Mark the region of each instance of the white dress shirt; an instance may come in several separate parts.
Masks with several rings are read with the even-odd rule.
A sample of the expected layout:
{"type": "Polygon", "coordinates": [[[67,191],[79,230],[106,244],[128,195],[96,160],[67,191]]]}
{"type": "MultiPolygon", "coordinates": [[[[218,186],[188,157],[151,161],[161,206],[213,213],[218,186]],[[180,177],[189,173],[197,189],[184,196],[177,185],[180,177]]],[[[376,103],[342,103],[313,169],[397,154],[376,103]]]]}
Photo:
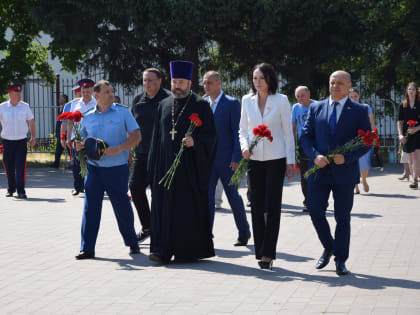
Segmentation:
{"type": "Polygon", "coordinates": [[[214,101],[212,101],[210,96],[208,96],[205,98],[209,103],[213,112],[214,113],[215,113],[217,106],[223,94],[223,90],[222,92],[221,90],[219,94],[214,101]]]}
{"type": "MultiPolygon", "coordinates": [[[[347,102],[348,96],[346,96],[346,97],[338,101],[339,104],[336,105],[336,122],[338,122],[345,104],[347,102]]],[[[331,115],[333,111],[333,107],[332,105],[334,101],[330,95],[329,99],[328,116],[328,122],[329,120],[331,115]]]]}
{"type": "MultiPolygon", "coordinates": [[[[83,100],[83,98],[81,98],[77,100],[71,104],[70,112],[80,111],[83,114],[87,112],[89,110],[93,108],[97,105],[96,99],[93,96],[92,99],[86,104],[83,100]]],[[[74,130],[74,127],[72,131],[71,137],[72,141],[75,137],[74,130]]]]}
{"type": "Polygon", "coordinates": [[[243,151],[248,149],[251,142],[254,138],[253,129],[262,124],[266,125],[270,130],[273,138],[272,142],[265,138],[258,143],[253,149],[253,153],[250,158],[252,160],[263,161],[286,158],[287,164],[295,164],[295,154],[294,137],[292,129],[290,104],[286,95],[276,93],[267,97],[266,103],[263,115],[262,116],[258,104],[258,94],[255,95],[251,94],[245,95],[242,99],[242,105],[239,134],[241,149],[243,151]]]}
{"type": "Polygon", "coordinates": [[[86,104],[83,100],[83,98],[81,98],[71,104],[70,112],[80,111],[83,114],[92,108],[97,105],[96,99],[92,97],[92,99],[86,104]]]}
{"type": "Polygon", "coordinates": [[[21,101],[15,106],[11,105],[10,100],[1,104],[0,105],[0,121],[2,126],[1,137],[7,140],[19,140],[27,138],[28,130],[28,121],[29,121],[35,118],[28,104],[22,101],[21,101]]]}

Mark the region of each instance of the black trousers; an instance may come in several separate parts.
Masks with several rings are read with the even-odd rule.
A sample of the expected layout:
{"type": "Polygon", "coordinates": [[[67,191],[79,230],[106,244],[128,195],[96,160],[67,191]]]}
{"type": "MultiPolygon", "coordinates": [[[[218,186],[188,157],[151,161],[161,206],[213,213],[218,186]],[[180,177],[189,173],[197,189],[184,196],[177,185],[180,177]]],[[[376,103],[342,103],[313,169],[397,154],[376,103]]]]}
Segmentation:
{"type": "Polygon", "coordinates": [[[141,225],[143,230],[146,229],[150,229],[150,219],[151,213],[149,203],[146,194],[146,189],[149,184],[147,181],[147,154],[139,154],[134,160],[133,167],[133,171],[130,178],[129,186],[133,201],[137,211],[141,225]]]}
{"type": "Polygon", "coordinates": [[[59,166],[61,155],[64,149],[63,148],[61,145],[61,135],[60,133],[62,121],[58,121],[56,124],[56,131],[55,135],[56,141],[55,155],[55,159],[53,165],[57,167],[59,166]]]}
{"type": "Polygon", "coordinates": [[[301,147],[299,147],[299,163],[300,175],[301,187],[304,198],[303,203],[304,206],[306,206],[307,186],[307,179],[304,178],[304,175],[307,170],[308,170],[309,159],[308,158],[301,147]]]}
{"type": "Polygon", "coordinates": [[[279,232],[281,211],[283,184],[285,175],[286,163],[286,158],[279,159],[266,161],[258,161],[250,160],[248,166],[248,173],[251,190],[251,206],[252,224],[254,240],[255,254],[256,258],[260,259],[264,256],[276,259],[276,248],[279,232]]]}
{"type": "Polygon", "coordinates": [[[21,194],[25,193],[25,183],[26,167],[27,145],[27,138],[17,140],[9,140],[3,139],[3,145],[4,149],[3,154],[3,161],[7,177],[8,183],[8,192],[13,193],[17,190],[18,193],[21,194]]]}
{"type": "Polygon", "coordinates": [[[74,189],[79,192],[83,191],[84,189],[84,180],[80,174],[81,169],[79,160],[77,159],[76,154],[77,156],[77,151],[73,149],[71,151],[71,164],[74,181],[74,189]]]}

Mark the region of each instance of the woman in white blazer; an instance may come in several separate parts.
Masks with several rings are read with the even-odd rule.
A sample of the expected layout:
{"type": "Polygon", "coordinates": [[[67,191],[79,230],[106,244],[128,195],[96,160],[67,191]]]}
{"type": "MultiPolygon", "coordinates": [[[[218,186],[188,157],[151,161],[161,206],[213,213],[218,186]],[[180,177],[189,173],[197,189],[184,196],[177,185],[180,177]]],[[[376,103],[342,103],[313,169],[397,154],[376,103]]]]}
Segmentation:
{"type": "Polygon", "coordinates": [[[250,160],[248,165],[249,187],[251,194],[251,210],[254,240],[255,254],[261,269],[271,269],[273,261],[276,257],[276,247],[279,233],[283,183],[286,173],[288,178],[294,177],[295,151],[291,120],[291,109],[287,96],[277,93],[278,85],[278,77],[272,65],[265,63],[255,66],[253,71],[252,92],[242,98],[242,106],[239,135],[243,158],[250,160]],[[249,146],[254,137],[252,129],[262,124],[268,126],[272,133],[273,141],[271,142],[263,138],[250,154],[249,146]]]}

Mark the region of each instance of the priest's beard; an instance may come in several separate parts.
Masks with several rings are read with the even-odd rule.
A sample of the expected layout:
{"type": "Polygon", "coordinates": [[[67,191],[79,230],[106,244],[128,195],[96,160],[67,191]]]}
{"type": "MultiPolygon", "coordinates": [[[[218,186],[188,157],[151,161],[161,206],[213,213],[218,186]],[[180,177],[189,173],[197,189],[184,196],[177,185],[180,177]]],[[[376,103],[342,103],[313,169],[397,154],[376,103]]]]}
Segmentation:
{"type": "Polygon", "coordinates": [[[176,89],[172,89],[171,91],[173,95],[174,98],[178,99],[187,97],[190,93],[190,89],[188,87],[186,90],[182,90],[178,88],[176,89]]]}

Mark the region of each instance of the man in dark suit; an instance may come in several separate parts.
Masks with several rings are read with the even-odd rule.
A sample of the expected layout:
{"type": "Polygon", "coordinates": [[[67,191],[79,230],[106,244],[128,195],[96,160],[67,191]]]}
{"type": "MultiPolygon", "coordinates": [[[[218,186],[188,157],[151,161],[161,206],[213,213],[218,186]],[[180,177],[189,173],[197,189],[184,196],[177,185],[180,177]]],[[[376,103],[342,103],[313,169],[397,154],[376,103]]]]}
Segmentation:
{"type": "Polygon", "coordinates": [[[209,103],[214,114],[217,136],[217,147],[216,156],[209,185],[209,202],[211,230],[213,227],[215,208],[215,191],[218,179],[220,179],[222,183],[234,216],[235,221],[238,231],[238,238],[234,246],[246,246],[251,235],[249,225],[247,221],[246,214],[243,201],[235,186],[229,186],[229,182],[241,159],[241,152],[238,133],[241,110],[240,102],[236,99],[223,93],[221,89],[221,82],[220,75],[214,71],[208,71],[203,78],[204,89],[207,95],[206,99],[209,103]]]}
{"type": "Polygon", "coordinates": [[[348,273],[345,263],[349,255],[350,233],[350,214],[353,204],[353,189],[355,184],[359,183],[360,176],[358,162],[359,157],[368,151],[367,147],[328,157],[328,152],[343,145],[348,141],[356,137],[358,129],[371,130],[367,108],[353,101],[347,96],[351,85],[351,78],[349,73],[340,70],[331,74],[329,84],[330,97],[324,100],[314,104],[310,107],[307,121],[303,129],[301,144],[306,154],[312,162],[321,168],[308,178],[308,187],[307,204],[313,224],[324,249],[323,253],[316,265],[316,269],[323,269],[328,263],[334,253],[337,275],[344,275],[348,273]],[[335,238],[331,236],[330,228],[325,215],[327,202],[331,191],[333,192],[334,204],[334,214],[336,222],[335,238]]]}

